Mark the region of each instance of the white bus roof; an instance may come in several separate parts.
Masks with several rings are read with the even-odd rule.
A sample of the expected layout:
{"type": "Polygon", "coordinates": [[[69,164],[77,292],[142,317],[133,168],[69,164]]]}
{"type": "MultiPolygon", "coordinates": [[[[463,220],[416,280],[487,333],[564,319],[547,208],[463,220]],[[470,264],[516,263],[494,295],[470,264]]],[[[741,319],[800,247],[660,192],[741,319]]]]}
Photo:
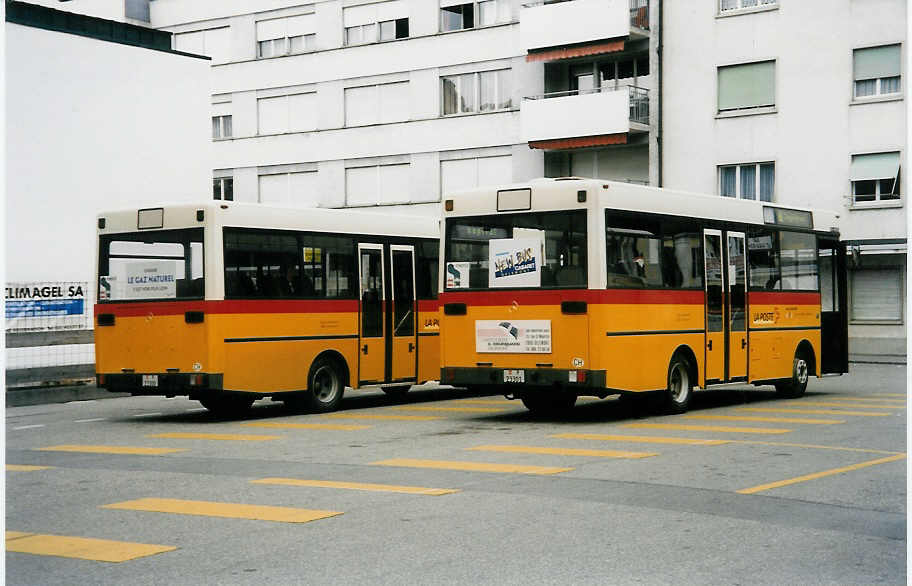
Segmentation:
{"type": "Polygon", "coordinates": [[[166,204],[158,207],[124,209],[98,213],[98,219],[105,218],[105,229],[99,229],[100,233],[138,232],[138,214],[140,210],[163,210],[161,229],[189,228],[210,225],[355,234],[439,238],[439,217],[410,215],[348,209],[304,208],[281,207],[262,204],[214,201],[197,204],[166,204]],[[196,220],[199,209],[203,211],[203,221],[196,220]]]}
{"type": "Polygon", "coordinates": [[[453,210],[442,212],[448,217],[491,215],[511,212],[498,210],[498,193],[507,190],[531,190],[530,210],[514,211],[550,211],[594,207],[708,219],[741,223],[764,225],[764,208],[812,212],[814,231],[839,231],[839,216],[836,212],[710,195],[604,180],[577,178],[535,179],[525,183],[488,187],[446,194],[443,200],[453,200],[453,210]],[[577,192],[587,190],[587,203],[578,203],[577,192]]]}

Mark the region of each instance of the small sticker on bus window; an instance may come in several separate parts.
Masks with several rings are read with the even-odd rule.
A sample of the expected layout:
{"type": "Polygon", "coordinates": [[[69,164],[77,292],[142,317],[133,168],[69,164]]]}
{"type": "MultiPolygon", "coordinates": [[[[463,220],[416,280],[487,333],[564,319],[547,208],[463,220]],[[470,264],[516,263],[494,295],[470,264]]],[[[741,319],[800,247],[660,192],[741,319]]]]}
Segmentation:
{"type": "Polygon", "coordinates": [[[469,288],[470,262],[448,262],[446,268],[446,289],[469,288]]]}

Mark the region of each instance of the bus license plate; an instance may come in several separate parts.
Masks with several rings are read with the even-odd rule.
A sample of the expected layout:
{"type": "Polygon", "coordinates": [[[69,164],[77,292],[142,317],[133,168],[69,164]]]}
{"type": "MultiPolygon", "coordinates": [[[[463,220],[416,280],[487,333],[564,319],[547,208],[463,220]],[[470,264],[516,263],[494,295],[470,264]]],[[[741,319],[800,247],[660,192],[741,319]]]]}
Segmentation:
{"type": "Polygon", "coordinates": [[[505,369],[503,376],[503,381],[506,383],[524,383],[524,370],[517,370],[505,369]]]}
{"type": "Polygon", "coordinates": [[[158,387],[159,384],[158,375],[142,375],[142,387],[158,387]]]}

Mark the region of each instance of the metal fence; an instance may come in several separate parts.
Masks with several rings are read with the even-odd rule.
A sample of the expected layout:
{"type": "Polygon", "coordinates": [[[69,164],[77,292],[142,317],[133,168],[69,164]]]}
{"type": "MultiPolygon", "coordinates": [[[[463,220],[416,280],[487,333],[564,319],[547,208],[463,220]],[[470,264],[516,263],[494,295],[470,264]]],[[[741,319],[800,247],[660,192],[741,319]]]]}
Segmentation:
{"type": "Polygon", "coordinates": [[[649,93],[648,89],[633,86],[629,86],[630,98],[630,112],[629,119],[634,122],[646,125],[649,125],[649,93]]]}
{"type": "Polygon", "coordinates": [[[5,289],[5,359],[6,383],[8,388],[61,384],[86,381],[94,376],[94,344],[93,319],[94,291],[90,290],[88,282],[63,281],[59,282],[25,282],[7,283],[5,289]]]}
{"type": "Polygon", "coordinates": [[[630,0],[630,22],[632,26],[647,30],[650,28],[649,23],[649,0],[630,0]]]}

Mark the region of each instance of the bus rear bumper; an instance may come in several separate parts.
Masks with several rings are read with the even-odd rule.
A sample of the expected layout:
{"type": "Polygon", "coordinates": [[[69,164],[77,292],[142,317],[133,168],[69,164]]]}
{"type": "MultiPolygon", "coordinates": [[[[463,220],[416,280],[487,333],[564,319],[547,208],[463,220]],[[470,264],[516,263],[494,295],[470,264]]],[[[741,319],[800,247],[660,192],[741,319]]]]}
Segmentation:
{"type": "Polygon", "coordinates": [[[96,373],[96,386],[112,392],[128,392],[134,395],[172,396],[183,395],[193,395],[201,391],[223,388],[223,374],[202,373],[96,373]]]}
{"type": "Polygon", "coordinates": [[[463,387],[497,385],[518,386],[538,386],[547,387],[560,386],[570,388],[604,388],[606,383],[606,371],[602,370],[538,368],[511,369],[484,367],[447,367],[441,369],[441,384],[463,387]],[[521,377],[522,382],[505,382],[505,376],[515,379],[521,377]]]}

